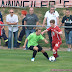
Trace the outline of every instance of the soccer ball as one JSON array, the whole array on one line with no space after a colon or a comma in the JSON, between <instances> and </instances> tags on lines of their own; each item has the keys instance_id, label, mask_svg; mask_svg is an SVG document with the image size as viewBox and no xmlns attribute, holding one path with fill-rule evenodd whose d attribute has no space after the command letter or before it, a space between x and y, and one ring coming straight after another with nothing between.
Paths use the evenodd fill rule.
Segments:
<instances>
[{"instance_id":1,"label":"soccer ball","mask_svg":"<svg viewBox=\"0 0 72 72\"><path fill-rule=\"evenodd\" d=\"M55 57L54 56L50 56L49 59L49 61L54 62L55 61Z\"/></svg>"}]
</instances>

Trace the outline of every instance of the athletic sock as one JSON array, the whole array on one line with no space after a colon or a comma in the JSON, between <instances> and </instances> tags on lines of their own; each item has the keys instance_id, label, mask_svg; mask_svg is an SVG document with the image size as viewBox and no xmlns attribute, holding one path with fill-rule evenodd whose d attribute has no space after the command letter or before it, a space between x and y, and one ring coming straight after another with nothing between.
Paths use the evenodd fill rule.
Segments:
<instances>
[{"instance_id":1,"label":"athletic sock","mask_svg":"<svg viewBox=\"0 0 72 72\"><path fill-rule=\"evenodd\" d=\"M47 53L45 52L43 54L48 60L49 58L49 57Z\"/></svg>"},{"instance_id":2,"label":"athletic sock","mask_svg":"<svg viewBox=\"0 0 72 72\"><path fill-rule=\"evenodd\" d=\"M38 51L34 50L32 58L36 58L35 57L37 53L37 52Z\"/></svg>"},{"instance_id":3,"label":"athletic sock","mask_svg":"<svg viewBox=\"0 0 72 72\"><path fill-rule=\"evenodd\" d=\"M53 56L56 58L58 56L57 51L54 53L53 52Z\"/></svg>"}]
</instances>

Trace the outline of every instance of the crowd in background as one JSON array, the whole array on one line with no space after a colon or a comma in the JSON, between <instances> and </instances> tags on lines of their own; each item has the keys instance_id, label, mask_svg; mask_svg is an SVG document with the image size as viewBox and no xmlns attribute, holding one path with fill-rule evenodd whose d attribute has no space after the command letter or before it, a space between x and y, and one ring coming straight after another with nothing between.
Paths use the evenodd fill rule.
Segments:
<instances>
[{"instance_id":1,"label":"crowd in background","mask_svg":"<svg viewBox=\"0 0 72 72\"><path fill-rule=\"evenodd\" d=\"M8 27L9 32L8 30L8 38L7 38L5 33L4 26L0 26L0 40L2 36L3 37L5 41L5 46L8 46L9 50L11 47L11 43L12 31L12 27L9 25L18 25L18 20L19 22L18 17L15 13L14 15L14 10L12 9L10 9L9 13L11 13L7 15L6 18L6 22L9 26ZM22 27L22 29L19 35L19 38L18 35L18 29L19 27L18 26L14 26L13 28L14 40L14 48L19 48L23 37L26 33L26 37L28 37L30 33L36 32L35 31L35 27ZM27 14L27 11L23 10L21 12L21 17L23 18L22 21L22 25L39 25L39 20L37 16L34 12L34 9L32 8L29 9L29 14ZM48 10L45 14L42 26L44 27L47 20L47 25L48 27L46 28L50 27L50 20L55 20L55 25L59 26L59 14L52 5L50 8L50 10ZM71 49L72 39L72 28L65 28L65 37L66 43L68 46L68 51L72 50ZM70 10L68 9L66 9L66 15L63 17L60 27L64 24L66 26L72 26L72 22L71 24L72 19L72 15L70 15ZM49 31L48 34L51 47L51 51L53 49L52 46L52 40L51 31ZM0 12L0 24L3 24L2 15ZM26 46L25 50L28 50L27 45Z\"/></svg>"}]
</instances>

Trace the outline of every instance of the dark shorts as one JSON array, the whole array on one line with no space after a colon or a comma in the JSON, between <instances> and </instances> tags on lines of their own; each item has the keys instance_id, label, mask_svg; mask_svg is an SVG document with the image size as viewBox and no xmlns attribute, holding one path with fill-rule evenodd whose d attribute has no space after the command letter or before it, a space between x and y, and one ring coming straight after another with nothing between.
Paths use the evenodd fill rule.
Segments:
<instances>
[{"instance_id":1,"label":"dark shorts","mask_svg":"<svg viewBox=\"0 0 72 72\"><path fill-rule=\"evenodd\" d=\"M3 36L0 36L0 40L2 37Z\"/></svg>"},{"instance_id":2,"label":"dark shorts","mask_svg":"<svg viewBox=\"0 0 72 72\"><path fill-rule=\"evenodd\" d=\"M38 52L42 50L42 47L39 45L37 45L38 49ZM29 49L32 50L33 50L33 47L35 46L30 46Z\"/></svg>"}]
</instances>

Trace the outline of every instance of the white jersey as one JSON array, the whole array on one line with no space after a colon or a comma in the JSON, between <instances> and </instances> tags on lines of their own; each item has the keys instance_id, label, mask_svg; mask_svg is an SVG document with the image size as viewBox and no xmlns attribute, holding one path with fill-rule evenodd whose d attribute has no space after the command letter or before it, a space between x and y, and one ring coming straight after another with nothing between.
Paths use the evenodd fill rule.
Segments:
<instances>
[{"instance_id":1,"label":"white jersey","mask_svg":"<svg viewBox=\"0 0 72 72\"><path fill-rule=\"evenodd\" d=\"M52 26L50 24L50 20L53 20L51 19L55 20L55 25L57 25L57 17L59 17L59 15L57 11L54 11L51 15L50 11L47 11L44 17L48 18L47 19L47 26Z\"/></svg>"},{"instance_id":2,"label":"white jersey","mask_svg":"<svg viewBox=\"0 0 72 72\"><path fill-rule=\"evenodd\" d=\"M18 23L18 16L14 14L13 14L12 18L11 15L10 14L6 16L6 22L15 23L15 22ZM14 26L13 28L13 32L16 32L18 30L18 26ZM10 31L12 31L12 27L10 26L8 27Z\"/></svg>"}]
</instances>

